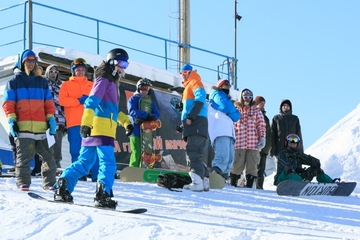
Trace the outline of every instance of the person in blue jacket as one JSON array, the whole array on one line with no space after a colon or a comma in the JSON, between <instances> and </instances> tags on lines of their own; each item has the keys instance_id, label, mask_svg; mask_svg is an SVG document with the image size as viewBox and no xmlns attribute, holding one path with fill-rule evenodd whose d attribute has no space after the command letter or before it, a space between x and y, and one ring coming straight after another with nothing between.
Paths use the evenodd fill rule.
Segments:
<instances>
[{"instance_id":1,"label":"person in blue jacket","mask_svg":"<svg viewBox=\"0 0 360 240\"><path fill-rule=\"evenodd\" d=\"M209 136L215 152L214 158L212 161L212 166L211 171L220 174L224 179L228 179L228 176L234 161L234 149L235 137L234 122L237 122L240 118L240 113L234 105L229 94L231 85L227 79L222 79L218 81L217 85L212 87L209 98L208 116L209 130Z\"/></svg>"},{"instance_id":2,"label":"person in blue jacket","mask_svg":"<svg viewBox=\"0 0 360 240\"><path fill-rule=\"evenodd\" d=\"M133 96L129 98L127 106L129 115L133 123L134 129L132 134L130 137L131 157L130 155L129 166L132 167L141 167L141 150L140 129L140 125L145 121L151 121L156 120L160 118L160 114L158 110L154 100L152 102L152 113L148 113L144 111L140 110L139 102L141 97L145 96L150 94L151 86L151 81L145 78L139 80L136 85L136 90Z\"/></svg>"}]
</instances>

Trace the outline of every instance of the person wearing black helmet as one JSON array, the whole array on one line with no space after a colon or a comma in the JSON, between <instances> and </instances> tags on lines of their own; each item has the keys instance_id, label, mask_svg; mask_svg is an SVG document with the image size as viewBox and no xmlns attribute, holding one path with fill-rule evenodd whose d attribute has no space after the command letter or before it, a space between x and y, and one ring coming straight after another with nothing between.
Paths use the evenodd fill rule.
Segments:
<instances>
[{"instance_id":1,"label":"person wearing black helmet","mask_svg":"<svg viewBox=\"0 0 360 240\"><path fill-rule=\"evenodd\" d=\"M132 119L134 124L134 131L130 137L131 157L130 155L129 166L132 167L141 167L141 143L140 134L141 136L140 126L143 122L148 121L152 121L156 120L160 118L160 114L156 105L154 99L152 99L151 108L151 113L148 113L140 109L140 99L144 96L148 95L151 96L150 92L152 84L149 79L144 78L139 80L136 85L136 90L133 96L130 97L127 104L128 108L129 115Z\"/></svg>"},{"instance_id":2,"label":"person wearing black helmet","mask_svg":"<svg viewBox=\"0 0 360 240\"><path fill-rule=\"evenodd\" d=\"M84 111L81 120L80 134L82 138L82 144L78 160L64 170L57 182L54 197L54 201L67 202L72 202L73 198L71 194L75 187L78 178L88 173L98 158L100 165L97 177L96 191L94 201L95 206L101 208L111 208L115 209L118 202L112 199L113 195L112 189L114 182L114 178L116 171L116 159L114 153L114 141L118 124L121 124L126 130L128 136L132 133L133 127L128 116L121 112L118 107L119 97L119 90L120 76L124 76L124 71L128 65L128 54L122 49L113 49L108 54L106 60L102 62L95 72L95 77L94 84L87 99L84 103Z\"/></svg>"},{"instance_id":3,"label":"person wearing black helmet","mask_svg":"<svg viewBox=\"0 0 360 240\"><path fill-rule=\"evenodd\" d=\"M306 181L311 182L314 177L316 177L316 180L321 183L329 183L341 180L338 178L333 179L329 176L321 169L321 165L320 160L316 158L299 151L301 144L301 140L299 136L295 134L290 134L285 137L284 149L278 154L277 172L274 178L274 185L277 185L281 182L287 180ZM307 168L303 168L302 165L306 165L310 167Z\"/></svg>"}]
</instances>

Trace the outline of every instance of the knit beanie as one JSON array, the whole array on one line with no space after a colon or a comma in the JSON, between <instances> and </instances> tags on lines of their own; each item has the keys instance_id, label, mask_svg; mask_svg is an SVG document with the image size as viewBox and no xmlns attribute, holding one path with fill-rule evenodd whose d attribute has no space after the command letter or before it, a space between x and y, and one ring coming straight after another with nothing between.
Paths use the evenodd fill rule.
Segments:
<instances>
[{"instance_id":1,"label":"knit beanie","mask_svg":"<svg viewBox=\"0 0 360 240\"><path fill-rule=\"evenodd\" d=\"M26 50L22 53L21 59L21 63L25 63L24 62L27 58L32 57L36 59L36 56L34 52L28 49Z\"/></svg>"},{"instance_id":2,"label":"knit beanie","mask_svg":"<svg viewBox=\"0 0 360 240\"><path fill-rule=\"evenodd\" d=\"M261 96L257 96L255 99L255 101L256 105L257 105L263 101L266 102L264 98Z\"/></svg>"},{"instance_id":3,"label":"knit beanie","mask_svg":"<svg viewBox=\"0 0 360 240\"><path fill-rule=\"evenodd\" d=\"M193 69L191 65L186 63L187 64L185 64L180 68L180 72L182 72L186 70L192 71L192 69Z\"/></svg>"}]
</instances>

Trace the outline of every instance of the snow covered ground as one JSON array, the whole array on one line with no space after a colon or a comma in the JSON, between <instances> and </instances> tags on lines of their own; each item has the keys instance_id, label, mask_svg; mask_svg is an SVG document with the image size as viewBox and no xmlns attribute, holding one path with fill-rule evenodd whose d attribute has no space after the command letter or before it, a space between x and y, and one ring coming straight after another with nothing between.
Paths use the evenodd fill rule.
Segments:
<instances>
[{"instance_id":1,"label":"snow covered ground","mask_svg":"<svg viewBox=\"0 0 360 240\"><path fill-rule=\"evenodd\" d=\"M123 183L117 180L114 186L114 194L119 203L118 209L147 208L148 212L140 215L128 214L69 205L44 202L30 198L25 192L21 192L16 189L14 178L0 178L0 213L1 239L140 239L222 239L360 239L360 194L353 194L349 197L330 197L326 196L306 197L283 197L276 195L271 176L266 178L265 191L227 186L221 190L213 190L209 192L197 193L187 191L179 192L173 192L159 187L155 184L143 183ZM91 182L79 182L73 194L76 202L92 205L95 184ZM51 199L54 195L41 189L41 178L33 178L31 187L32 191Z\"/></svg>"}]
</instances>

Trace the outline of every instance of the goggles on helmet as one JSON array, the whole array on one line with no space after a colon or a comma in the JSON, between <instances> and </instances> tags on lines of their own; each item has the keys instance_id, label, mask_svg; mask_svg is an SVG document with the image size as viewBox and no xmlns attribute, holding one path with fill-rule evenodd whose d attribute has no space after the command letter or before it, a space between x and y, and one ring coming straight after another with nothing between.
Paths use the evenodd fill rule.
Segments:
<instances>
[{"instance_id":1,"label":"goggles on helmet","mask_svg":"<svg viewBox=\"0 0 360 240\"><path fill-rule=\"evenodd\" d=\"M114 65L120 67L118 68L126 69L128 67L129 63L130 62L119 60L114 60Z\"/></svg>"},{"instance_id":2,"label":"goggles on helmet","mask_svg":"<svg viewBox=\"0 0 360 240\"><path fill-rule=\"evenodd\" d=\"M293 143L297 143L301 141L300 140L299 136L298 136L294 134L290 134L292 135L288 135L286 138L287 142Z\"/></svg>"},{"instance_id":3,"label":"goggles on helmet","mask_svg":"<svg viewBox=\"0 0 360 240\"><path fill-rule=\"evenodd\" d=\"M86 65L87 64L85 60L82 58L76 58L73 62L74 65Z\"/></svg>"}]
</instances>

